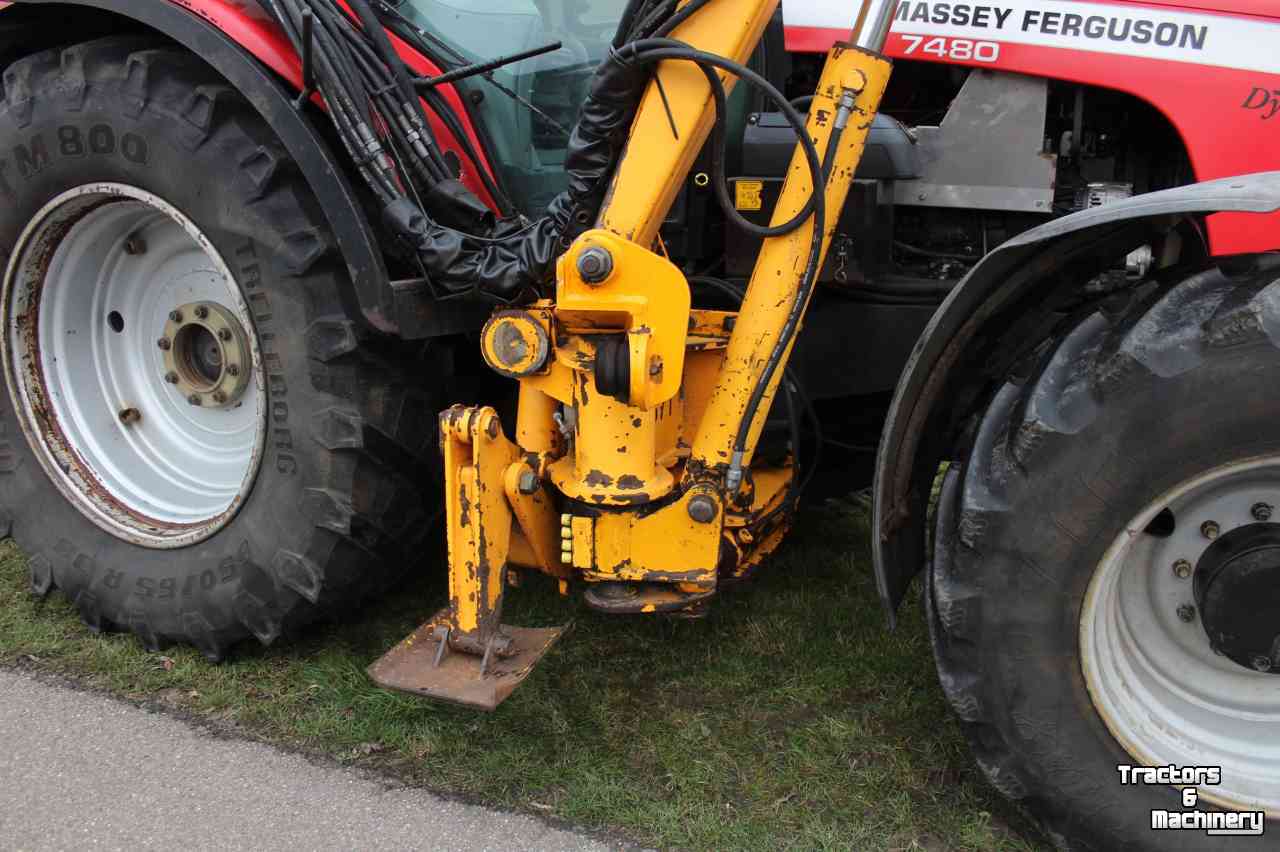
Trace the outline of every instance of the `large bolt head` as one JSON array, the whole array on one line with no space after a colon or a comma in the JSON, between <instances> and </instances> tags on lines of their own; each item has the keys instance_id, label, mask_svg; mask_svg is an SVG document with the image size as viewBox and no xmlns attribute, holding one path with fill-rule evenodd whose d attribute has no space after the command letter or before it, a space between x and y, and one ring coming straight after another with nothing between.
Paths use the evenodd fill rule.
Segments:
<instances>
[{"instance_id":1,"label":"large bolt head","mask_svg":"<svg viewBox=\"0 0 1280 852\"><path fill-rule=\"evenodd\" d=\"M1270 658L1264 655L1259 654L1252 657L1251 663L1253 668L1260 672L1267 672L1271 670L1272 666L1272 662Z\"/></svg>"},{"instance_id":2,"label":"large bolt head","mask_svg":"<svg viewBox=\"0 0 1280 852\"><path fill-rule=\"evenodd\" d=\"M170 321L176 322L180 322L183 320L183 316L181 312L177 310L172 310L168 316Z\"/></svg>"},{"instance_id":3,"label":"large bolt head","mask_svg":"<svg viewBox=\"0 0 1280 852\"><path fill-rule=\"evenodd\" d=\"M537 492L540 484L537 476L532 470L525 470L520 474L518 482L518 492L524 495L531 495Z\"/></svg>"},{"instance_id":4,"label":"large bolt head","mask_svg":"<svg viewBox=\"0 0 1280 852\"><path fill-rule=\"evenodd\" d=\"M613 259L608 250L598 246L592 246L583 250L579 255L577 261L577 267L579 274L587 284L597 284L603 282L611 273L613 269Z\"/></svg>"},{"instance_id":5,"label":"large bolt head","mask_svg":"<svg viewBox=\"0 0 1280 852\"><path fill-rule=\"evenodd\" d=\"M691 519L698 523L709 523L715 519L718 513L717 505L712 498L704 494L693 497L688 504L687 510Z\"/></svg>"},{"instance_id":6,"label":"large bolt head","mask_svg":"<svg viewBox=\"0 0 1280 852\"><path fill-rule=\"evenodd\" d=\"M197 394L192 394L187 398L190 405L197 406L201 406L203 401L201 396Z\"/></svg>"},{"instance_id":7,"label":"large bolt head","mask_svg":"<svg viewBox=\"0 0 1280 852\"><path fill-rule=\"evenodd\" d=\"M1196 614L1196 608L1189 604L1183 604L1178 606L1176 612L1180 620L1189 623L1195 620Z\"/></svg>"},{"instance_id":8,"label":"large bolt head","mask_svg":"<svg viewBox=\"0 0 1280 852\"><path fill-rule=\"evenodd\" d=\"M1271 519L1273 512L1273 506L1264 502L1258 502L1253 505L1251 509L1251 513L1254 519L1260 522L1265 522Z\"/></svg>"},{"instance_id":9,"label":"large bolt head","mask_svg":"<svg viewBox=\"0 0 1280 852\"><path fill-rule=\"evenodd\" d=\"M208 317L209 311L207 307L203 305L195 306L194 312L197 318L201 319L205 319Z\"/></svg>"},{"instance_id":10,"label":"large bolt head","mask_svg":"<svg viewBox=\"0 0 1280 852\"><path fill-rule=\"evenodd\" d=\"M1202 534L1206 539L1213 540L1217 538L1220 534L1220 526L1216 521L1208 520L1202 524L1200 529Z\"/></svg>"},{"instance_id":11,"label":"large bolt head","mask_svg":"<svg viewBox=\"0 0 1280 852\"><path fill-rule=\"evenodd\" d=\"M167 383L173 384L177 384L179 381L179 375L175 372L171 371L166 373L164 378Z\"/></svg>"},{"instance_id":12,"label":"large bolt head","mask_svg":"<svg viewBox=\"0 0 1280 852\"><path fill-rule=\"evenodd\" d=\"M157 340L157 346L162 350L166 351L170 349L172 344L168 338L162 337Z\"/></svg>"},{"instance_id":13,"label":"large bolt head","mask_svg":"<svg viewBox=\"0 0 1280 852\"><path fill-rule=\"evenodd\" d=\"M1172 567L1175 575L1180 579L1187 579L1193 574L1193 567L1189 561L1185 559L1179 559L1174 562Z\"/></svg>"}]
</instances>

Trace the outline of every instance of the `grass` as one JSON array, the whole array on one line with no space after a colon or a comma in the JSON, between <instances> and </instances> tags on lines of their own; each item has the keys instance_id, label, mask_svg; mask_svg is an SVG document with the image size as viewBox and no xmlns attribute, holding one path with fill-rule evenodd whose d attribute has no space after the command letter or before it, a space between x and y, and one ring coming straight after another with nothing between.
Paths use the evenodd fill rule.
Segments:
<instances>
[{"instance_id":1,"label":"grass","mask_svg":"<svg viewBox=\"0 0 1280 852\"><path fill-rule=\"evenodd\" d=\"M211 666L188 648L149 653L127 635L91 635L56 594L42 603L29 597L23 556L11 545L0 546L0 662L65 675L132 700L162 703L275 743L390 773L406 781L492 805L539 813L647 845L702 849L1038 849L1043 845L1033 828L984 783L938 688L919 606L909 601L896 633L886 632L869 567L866 511L857 504L833 502L809 514L759 579L723 595L706 619L693 622L605 617L556 595L550 583L531 581L508 595L508 622L536 626L574 620L574 628L514 695L493 714L479 714L376 689L363 668L443 603L443 565L423 567L399 594L362 611L345 623L318 626L300 639L265 649L246 642L226 665Z\"/></svg>"}]
</instances>

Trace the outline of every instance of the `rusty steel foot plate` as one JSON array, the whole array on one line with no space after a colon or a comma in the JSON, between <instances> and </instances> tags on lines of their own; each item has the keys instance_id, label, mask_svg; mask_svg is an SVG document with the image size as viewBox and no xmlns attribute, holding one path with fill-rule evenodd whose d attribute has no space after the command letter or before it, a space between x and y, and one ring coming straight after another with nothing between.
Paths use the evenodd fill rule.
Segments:
<instances>
[{"instance_id":1,"label":"rusty steel foot plate","mask_svg":"<svg viewBox=\"0 0 1280 852\"><path fill-rule=\"evenodd\" d=\"M381 687L488 711L494 710L529 674L537 662L565 631L567 627L527 628L502 625L501 631L512 638L515 654L504 658L492 657L482 675L482 657L447 649L436 665L439 642L435 637L437 625L447 624L447 610L443 610L416 630L370 666L367 671L373 681Z\"/></svg>"}]
</instances>

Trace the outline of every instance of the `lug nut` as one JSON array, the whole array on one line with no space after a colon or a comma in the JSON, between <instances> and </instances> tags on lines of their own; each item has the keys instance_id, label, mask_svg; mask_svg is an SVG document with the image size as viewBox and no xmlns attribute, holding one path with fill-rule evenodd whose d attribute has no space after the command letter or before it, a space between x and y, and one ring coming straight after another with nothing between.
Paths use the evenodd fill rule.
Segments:
<instances>
[{"instance_id":1,"label":"lug nut","mask_svg":"<svg viewBox=\"0 0 1280 852\"><path fill-rule=\"evenodd\" d=\"M1273 506L1264 502L1257 502L1251 508L1251 513L1254 519L1260 522L1270 521L1273 513Z\"/></svg>"},{"instance_id":2,"label":"lug nut","mask_svg":"<svg viewBox=\"0 0 1280 852\"><path fill-rule=\"evenodd\" d=\"M212 397L215 403L222 404L227 401L227 395L222 390L217 390L212 393Z\"/></svg>"},{"instance_id":3,"label":"lug nut","mask_svg":"<svg viewBox=\"0 0 1280 852\"><path fill-rule=\"evenodd\" d=\"M120 421L126 425L130 425L139 421L141 417L139 410L133 407L127 407L120 410L118 414Z\"/></svg>"},{"instance_id":4,"label":"lug nut","mask_svg":"<svg viewBox=\"0 0 1280 852\"><path fill-rule=\"evenodd\" d=\"M157 340L157 346L162 350L168 351L171 347L171 341L167 338L163 337Z\"/></svg>"},{"instance_id":5,"label":"lug nut","mask_svg":"<svg viewBox=\"0 0 1280 852\"><path fill-rule=\"evenodd\" d=\"M197 305L194 310L195 316L199 319L207 319L209 312L207 307L203 305Z\"/></svg>"},{"instance_id":6,"label":"lug nut","mask_svg":"<svg viewBox=\"0 0 1280 852\"><path fill-rule=\"evenodd\" d=\"M229 376L235 377L240 374L240 367L236 364L227 364L226 369Z\"/></svg>"},{"instance_id":7,"label":"lug nut","mask_svg":"<svg viewBox=\"0 0 1280 852\"><path fill-rule=\"evenodd\" d=\"M1260 672L1266 672L1270 671L1272 667L1272 663L1271 659L1263 655L1259 654L1253 656L1251 660L1251 664L1254 669Z\"/></svg>"},{"instance_id":8,"label":"lug nut","mask_svg":"<svg viewBox=\"0 0 1280 852\"><path fill-rule=\"evenodd\" d=\"M717 515L718 511L715 501L710 497L704 494L692 498L687 507L688 514L696 523L709 523L714 520Z\"/></svg>"},{"instance_id":9,"label":"lug nut","mask_svg":"<svg viewBox=\"0 0 1280 852\"><path fill-rule=\"evenodd\" d=\"M202 399L200 395L196 394L191 394L187 399L188 403L194 406L202 406Z\"/></svg>"},{"instance_id":10,"label":"lug nut","mask_svg":"<svg viewBox=\"0 0 1280 852\"><path fill-rule=\"evenodd\" d=\"M539 480L536 474L530 470L525 470L520 474L518 482L518 492L524 495L531 495L537 492L539 488Z\"/></svg>"},{"instance_id":11,"label":"lug nut","mask_svg":"<svg viewBox=\"0 0 1280 852\"><path fill-rule=\"evenodd\" d=\"M183 314L177 310L172 310L168 316L170 321L175 322L182 322L183 318Z\"/></svg>"},{"instance_id":12,"label":"lug nut","mask_svg":"<svg viewBox=\"0 0 1280 852\"><path fill-rule=\"evenodd\" d=\"M177 384L179 381L179 377L177 373L171 371L166 373L164 378L167 383L173 384Z\"/></svg>"},{"instance_id":13,"label":"lug nut","mask_svg":"<svg viewBox=\"0 0 1280 852\"><path fill-rule=\"evenodd\" d=\"M1195 607L1189 604L1183 604L1177 607L1177 614L1180 620L1189 623L1195 620L1196 615L1196 611Z\"/></svg>"},{"instance_id":14,"label":"lug nut","mask_svg":"<svg viewBox=\"0 0 1280 852\"><path fill-rule=\"evenodd\" d=\"M1217 522L1212 520L1208 520L1203 523L1200 528L1202 535L1209 540L1214 540L1220 535L1220 528Z\"/></svg>"},{"instance_id":15,"label":"lug nut","mask_svg":"<svg viewBox=\"0 0 1280 852\"><path fill-rule=\"evenodd\" d=\"M226 328L223 328L218 331L218 338L223 341L230 341L232 337L232 333L230 329Z\"/></svg>"},{"instance_id":16,"label":"lug nut","mask_svg":"<svg viewBox=\"0 0 1280 852\"><path fill-rule=\"evenodd\" d=\"M604 247L590 246L579 254L577 262L577 269L582 279L589 284L598 284L604 281L610 274L613 268L613 260L611 255Z\"/></svg>"},{"instance_id":17,"label":"lug nut","mask_svg":"<svg viewBox=\"0 0 1280 852\"><path fill-rule=\"evenodd\" d=\"M1185 559L1178 559L1173 563L1172 568L1175 575L1180 579L1186 579L1190 577L1193 571L1193 567L1189 561Z\"/></svg>"}]
</instances>

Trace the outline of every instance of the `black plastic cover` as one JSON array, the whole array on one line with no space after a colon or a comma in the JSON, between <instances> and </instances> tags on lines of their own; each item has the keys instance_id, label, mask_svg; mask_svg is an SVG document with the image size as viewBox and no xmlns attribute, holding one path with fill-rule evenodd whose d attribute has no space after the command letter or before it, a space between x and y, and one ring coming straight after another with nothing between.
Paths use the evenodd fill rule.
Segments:
<instances>
[{"instance_id":1,"label":"black plastic cover","mask_svg":"<svg viewBox=\"0 0 1280 852\"><path fill-rule=\"evenodd\" d=\"M916 146L910 135L900 122L884 114L876 114L855 176L860 179L890 180L918 178L920 169ZM754 121L747 123L743 138L742 175L754 177L780 177L785 174L796 146L795 132L780 111L753 114Z\"/></svg>"}]
</instances>

